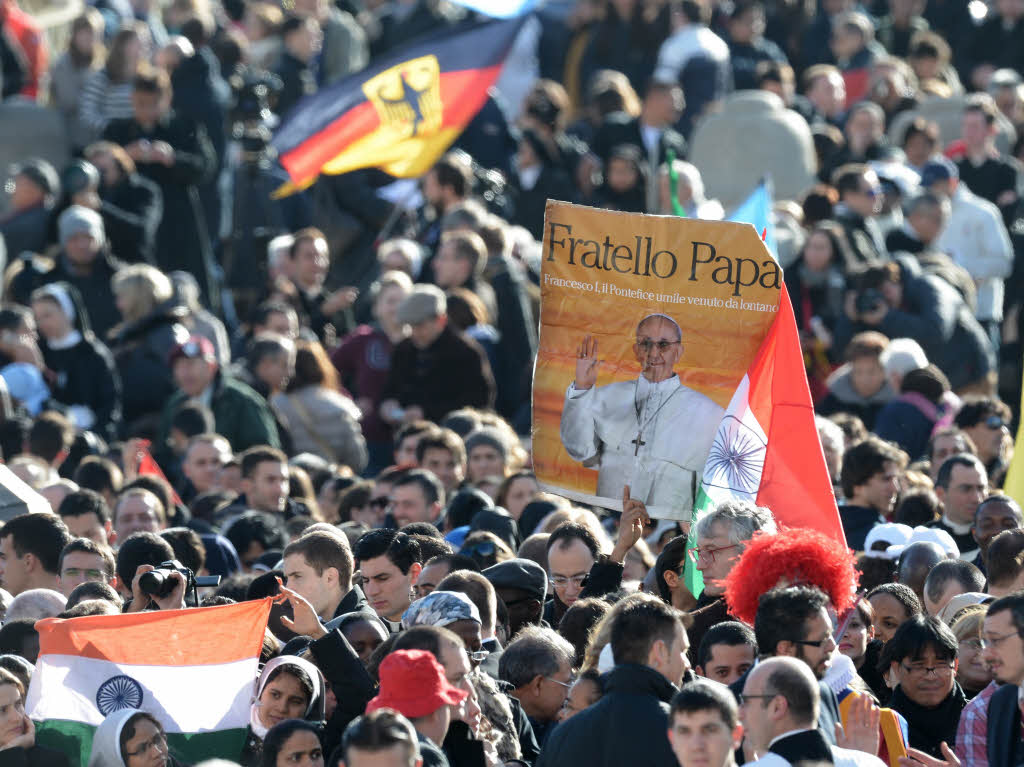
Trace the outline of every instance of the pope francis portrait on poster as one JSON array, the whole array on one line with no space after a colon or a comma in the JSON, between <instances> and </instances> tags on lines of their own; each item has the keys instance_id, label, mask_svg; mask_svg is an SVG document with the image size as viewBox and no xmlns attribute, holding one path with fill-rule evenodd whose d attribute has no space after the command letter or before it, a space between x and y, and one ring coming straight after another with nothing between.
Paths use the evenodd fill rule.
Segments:
<instances>
[{"instance_id":1,"label":"pope francis portrait on poster","mask_svg":"<svg viewBox=\"0 0 1024 767\"><path fill-rule=\"evenodd\" d=\"M689 519L700 477L725 410L706 396L684 385L674 369L684 354L684 339L679 324L666 314L650 314L639 321L632 349L642 370L638 379L597 387L599 361L596 339L586 335L577 347L575 378L566 391L560 426L561 441L571 458L598 471L596 495L613 501L621 498L624 485L630 485L631 496L644 502L652 516Z\"/></svg>"}]
</instances>

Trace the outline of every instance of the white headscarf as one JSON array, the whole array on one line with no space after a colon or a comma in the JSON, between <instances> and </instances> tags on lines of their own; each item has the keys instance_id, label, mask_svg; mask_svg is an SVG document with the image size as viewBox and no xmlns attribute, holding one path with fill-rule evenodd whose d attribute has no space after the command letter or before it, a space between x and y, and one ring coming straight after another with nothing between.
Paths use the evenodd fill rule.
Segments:
<instances>
[{"instance_id":1,"label":"white headscarf","mask_svg":"<svg viewBox=\"0 0 1024 767\"><path fill-rule=\"evenodd\" d=\"M295 656L280 656L271 660L265 665L256 685L255 691L250 710L250 726L253 734L262 740L266 735L269 729L262 722L259 717L260 697L273 672L281 666L290 665L302 670L311 680L313 687L313 692L303 718L308 718L323 695L322 674L317 667L305 659Z\"/></svg>"},{"instance_id":2,"label":"white headscarf","mask_svg":"<svg viewBox=\"0 0 1024 767\"><path fill-rule=\"evenodd\" d=\"M127 767L122 757L120 741L122 731L128 720L137 714L144 713L139 710L130 708L120 710L109 714L98 727L93 737L92 746L88 767Z\"/></svg>"}]
</instances>

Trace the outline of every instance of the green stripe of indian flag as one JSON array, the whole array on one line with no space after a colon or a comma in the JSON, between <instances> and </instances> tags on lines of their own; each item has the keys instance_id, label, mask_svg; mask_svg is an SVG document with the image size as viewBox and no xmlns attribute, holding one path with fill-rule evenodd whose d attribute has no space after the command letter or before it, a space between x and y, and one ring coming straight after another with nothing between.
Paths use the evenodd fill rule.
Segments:
<instances>
[{"instance_id":1,"label":"green stripe of indian flag","mask_svg":"<svg viewBox=\"0 0 1024 767\"><path fill-rule=\"evenodd\" d=\"M192 733L247 726L249 719L250 704L258 671L258 658L213 666L140 666L66 655L43 655L38 661L25 707L32 719L42 721L59 718L98 726L109 712L123 708L139 708L156 714L167 732Z\"/></svg>"},{"instance_id":2,"label":"green stripe of indian flag","mask_svg":"<svg viewBox=\"0 0 1024 767\"><path fill-rule=\"evenodd\" d=\"M704 468L703 476L694 505L687 548L694 549L697 545L695 529L699 518L726 500L747 500L755 502L759 491L768 438L749 405L750 378L745 374L736 389L724 414ZM699 596L704 586L702 576L688 555L684 571L684 582L695 596Z\"/></svg>"},{"instance_id":3,"label":"green stripe of indian flag","mask_svg":"<svg viewBox=\"0 0 1024 767\"><path fill-rule=\"evenodd\" d=\"M168 733L168 743L171 753L182 763L195 764L210 758L220 758L237 762L244 747L247 734L246 728L234 728L216 732L194 733ZM70 756L72 767L87 767L96 726L79 722L63 720L49 720L35 723L37 744L60 751Z\"/></svg>"}]
</instances>

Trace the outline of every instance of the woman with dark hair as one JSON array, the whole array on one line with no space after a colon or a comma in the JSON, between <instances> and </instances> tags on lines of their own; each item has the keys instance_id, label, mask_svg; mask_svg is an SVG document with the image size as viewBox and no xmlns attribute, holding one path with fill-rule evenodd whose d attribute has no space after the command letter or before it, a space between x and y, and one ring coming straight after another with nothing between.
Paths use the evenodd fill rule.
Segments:
<instances>
[{"instance_id":1,"label":"woman with dark hair","mask_svg":"<svg viewBox=\"0 0 1024 767\"><path fill-rule=\"evenodd\" d=\"M876 419L873 431L882 439L896 443L914 459L925 454L932 433L940 419L946 414L945 400L950 390L948 378L934 365L930 364L926 367L908 372L903 378L899 396L885 405Z\"/></svg>"},{"instance_id":2,"label":"woman with dark hair","mask_svg":"<svg viewBox=\"0 0 1024 767\"><path fill-rule=\"evenodd\" d=\"M107 716L95 732L88 767L178 767L182 764L170 754L164 728L152 714L134 709L122 709Z\"/></svg>"},{"instance_id":3,"label":"woman with dark hair","mask_svg":"<svg viewBox=\"0 0 1024 767\"><path fill-rule=\"evenodd\" d=\"M938 759L942 758L941 743L954 743L961 713L967 702L963 691L956 680L958 661L958 642L956 636L938 618L915 615L905 621L883 648L877 669L896 683L889 705L907 721L909 745Z\"/></svg>"},{"instance_id":4,"label":"woman with dark hair","mask_svg":"<svg viewBox=\"0 0 1024 767\"><path fill-rule=\"evenodd\" d=\"M295 371L285 392L272 397L271 402L291 436L295 453L309 452L321 456L330 462L347 466L356 474L361 473L367 463L367 447L359 426L360 411L353 401L341 392L337 372L320 343L300 340L296 344Z\"/></svg>"},{"instance_id":5,"label":"woman with dark hair","mask_svg":"<svg viewBox=\"0 0 1024 767\"><path fill-rule=\"evenodd\" d=\"M842 313L846 281L852 258L844 230L833 221L821 221L811 230L797 259L785 272L785 280L793 305L794 312L805 348L813 339L818 339L825 352L831 356L831 332Z\"/></svg>"},{"instance_id":6,"label":"woman with dark hair","mask_svg":"<svg viewBox=\"0 0 1024 767\"><path fill-rule=\"evenodd\" d=\"M879 701L884 705L888 699L890 692L881 673L876 669L882 645L881 641L875 639L874 614L870 602L859 598L851 614L847 620L842 635L837 638L839 652L851 659L859 676Z\"/></svg>"},{"instance_id":7,"label":"woman with dark hair","mask_svg":"<svg viewBox=\"0 0 1024 767\"><path fill-rule=\"evenodd\" d=\"M541 489L533 472L528 470L520 470L508 475L499 488L495 501L496 505L505 509L512 518L518 521L527 505Z\"/></svg>"},{"instance_id":8,"label":"woman with dark hair","mask_svg":"<svg viewBox=\"0 0 1024 767\"><path fill-rule=\"evenodd\" d=\"M528 230L535 239L542 239L545 206L548 199L563 200L574 200L576 196L571 179L560 166L555 148L547 143L542 136L532 129L524 129L522 133L517 153L514 159L515 169L511 185L515 196L515 213L510 223L522 226Z\"/></svg>"},{"instance_id":9,"label":"woman with dark hair","mask_svg":"<svg viewBox=\"0 0 1024 767\"><path fill-rule=\"evenodd\" d=\"M264 740L261 767L294 767L298 765L305 767L324 767L324 757L319 728L315 725L300 719L290 719L281 722L273 727L267 734Z\"/></svg>"}]
</instances>

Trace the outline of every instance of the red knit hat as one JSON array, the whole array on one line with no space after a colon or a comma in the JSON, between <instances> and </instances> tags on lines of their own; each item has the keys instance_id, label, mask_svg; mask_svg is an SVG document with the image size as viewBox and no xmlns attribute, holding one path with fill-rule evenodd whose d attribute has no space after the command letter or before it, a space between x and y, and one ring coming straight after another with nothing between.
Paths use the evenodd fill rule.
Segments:
<instances>
[{"instance_id":1,"label":"red knit hat","mask_svg":"<svg viewBox=\"0 0 1024 767\"><path fill-rule=\"evenodd\" d=\"M377 696L370 701L365 709L367 713L382 708L390 708L409 718L419 718L433 713L443 705L458 705L466 699L468 693L453 686L447 681L443 667L430 652L422 650L399 650L388 655L379 667L380 684Z\"/></svg>"}]
</instances>

